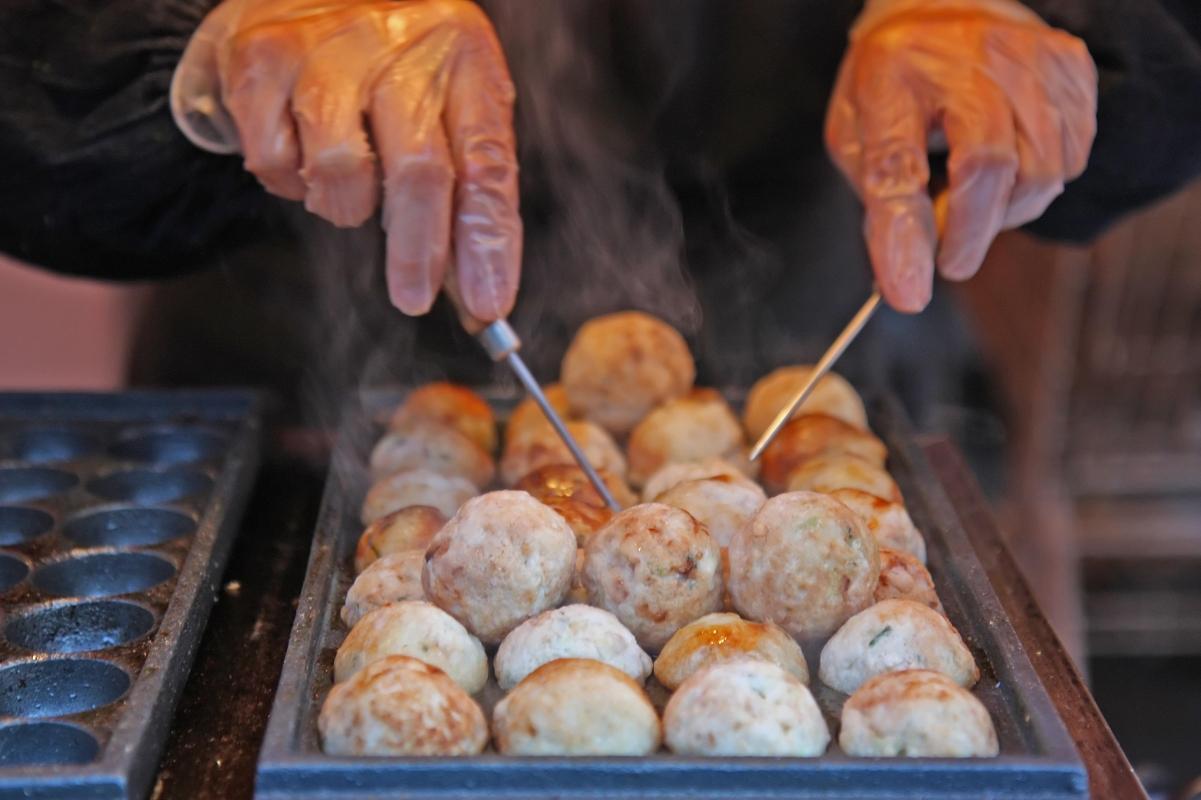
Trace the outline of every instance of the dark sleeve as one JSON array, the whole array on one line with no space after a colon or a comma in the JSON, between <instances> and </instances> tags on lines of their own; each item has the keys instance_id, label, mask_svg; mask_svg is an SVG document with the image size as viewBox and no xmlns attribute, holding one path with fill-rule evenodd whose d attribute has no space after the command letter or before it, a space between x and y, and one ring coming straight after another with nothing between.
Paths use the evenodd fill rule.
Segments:
<instances>
[{"instance_id":1,"label":"dark sleeve","mask_svg":"<svg viewBox=\"0 0 1201 800\"><path fill-rule=\"evenodd\" d=\"M267 206L264 195L236 157L210 155L193 146L175 128L166 98L173 70L189 38L215 0L6 0L0 4L0 251L30 263L66 273L116 279L169 276L195 269L214 257L213 247L256 235Z\"/></svg>"},{"instance_id":2,"label":"dark sleeve","mask_svg":"<svg viewBox=\"0 0 1201 800\"><path fill-rule=\"evenodd\" d=\"M1082 242L1092 238L1123 214L1170 193L1201 175L1201 5L1195 0L1023 0L1049 23L1083 38L1099 70L1098 132L1087 169L1028 229L1041 236Z\"/></svg>"}]
</instances>

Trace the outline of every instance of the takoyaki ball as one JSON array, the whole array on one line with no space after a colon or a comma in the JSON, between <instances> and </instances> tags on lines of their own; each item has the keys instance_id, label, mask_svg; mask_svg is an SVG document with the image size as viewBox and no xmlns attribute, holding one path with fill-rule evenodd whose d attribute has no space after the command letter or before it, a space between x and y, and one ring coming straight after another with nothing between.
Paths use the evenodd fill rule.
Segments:
<instances>
[{"instance_id":1,"label":"takoyaki ball","mask_svg":"<svg viewBox=\"0 0 1201 800\"><path fill-rule=\"evenodd\" d=\"M882 467L887 457L887 449L881 441L868 431L826 414L807 414L791 419L762 453L760 478L771 493L778 493L785 489L790 473L805 462L819 455L831 453L850 453Z\"/></svg>"},{"instance_id":2,"label":"takoyaki ball","mask_svg":"<svg viewBox=\"0 0 1201 800\"><path fill-rule=\"evenodd\" d=\"M767 499L762 489L753 483L724 476L681 482L660 495L655 502L679 508L687 512L704 525L721 549L727 548L735 532L745 524Z\"/></svg>"},{"instance_id":3,"label":"takoyaki ball","mask_svg":"<svg viewBox=\"0 0 1201 800\"><path fill-rule=\"evenodd\" d=\"M820 709L806 686L794 676L775 664L763 660L743 659L709 666L694 673L678 687L666 707L663 720L666 745L676 754L711 756L770 756L815 757L825 752L830 736Z\"/></svg>"},{"instance_id":4,"label":"takoyaki ball","mask_svg":"<svg viewBox=\"0 0 1201 800\"><path fill-rule=\"evenodd\" d=\"M813 491L827 494L840 489L858 489L896 503L902 503L903 499L898 486L885 469L860 457L844 453L829 453L812 458L800 465L789 474L787 482L787 491Z\"/></svg>"},{"instance_id":5,"label":"takoyaki ball","mask_svg":"<svg viewBox=\"0 0 1201 800\"><path fill-rule=\"evenodd\" d=\"M581 499L592 505L605 505L604 500L592 485L581 468L575 463L549 464L531 472L517 481L513 488L527 492L543 502L549 497L567 497ZM596 470L618 504L625 508L637 503L637 497L622 478L606 469Z\"/></svg>"},{"instance_id":6,"label":"takoyaki ball","mask_svg":"<svg viewBox=\"0 0 1201 800\"><path fill-rule=\"evenodd\" d=\"M933 580L928 570L912 556L906 553L885 548L880 548L881 564L880 578L873 598L876 602L889 599L904 599L921 603L945 616L945 612L935 589Z\"/></svg>"},{"instance_id":7,"label":"takoyaki ball","mask_svg":"<svg viewBox=\"0 0 1201 800\"><path fill-rule=\"evenodd\" d=\"M495 465L491 456L470 439L456 429L438 426L431 426L402 432L389 432L377 442L370 457L371 474L376 479L398 472L417 469L425 469L442 474L461 476L477 486L485 486L492 482L495 474Z\"/></svg>"},{"instance_id":8,"label":"takoyaki ball","mask_svg":"<svg viewBox=\"0 0 1201 800\"><path fill-rule=\"evenodd\" d=\"M582 469L576 464L553 464L538 469L519 480L514 488L528 493L561 515L577 536L577 543L582 546L587 537L611 519L613 513L604 500L588 480ZM618 503L624 507L634 503L633 494L623 481L605 470L597 470Z\"/></svg>"},{"instance_id":9,"label":"takoyaki ball","mask_svg":"<svg viewBox=\"0 0 1201 800\"><path fill-rule=\"evenodd\" d=\"M890 501L859 489L838 489L828 494L852 509L860 518L875 537L880 547L908 553L922 563L926 563L926 545L922 535L901 503Z\"/></svg>"},{"instance_id":10,"label":"takoyaki ball","mask_svg":"<svg viewBox=\"0 0 1201 800\"><path fill-rule=\"evenodd\" d=\"M424 601L404 601L384 606L365 615L352 629L337 651L334 662L334 681L341 683L369 664L387 656L404 655L421 660L445 672L469 693L474 694L482 689L488 678L488 663L482 644L451 616L432 604Z\"/></svg>"},{"instance_id":11,"label":"takoyaki ball","mask_svg":"<svg viewBox=\"0 0 1201 800\"><path fill-rule=\"evenodd\" d=\"M636 486L642 485L652 474L668 463L697 461L709 457L737 456L744 443L741 426L726 400L715 389L693 389L688 395L670 400L654 409L634 427L630 435L627 448L630 481Z\"/></svg>"},{"instance_id":12,"label":"takoyaki ball","mask_svg":"<svg viewBox=\"0 0 1201 800\"><path fill-rule=\"evenodd\" d=\"M388 554L416 550L424 550L437 532L447 522L447 517L433 506L413 505L391 512L377 519L367 526L357 542L354 563L356 573L360 573L375 560Z\"/></svg>"},{"instance_id":13,"label":"takoyaki ball","mask_svg":"<svg viewBox=\"0 0 1201 800\"><path fill-rule=\"evenodd\" d=\"M570 465L576 463L569 449L551 426L533 430L520 438L507 440L500 464L501 479L506 486L513 486L523 477L544 466L558 464ZM605 430L592 422L584 421L566 422L566 427L593 467L603 469L623 479L626 473L626 462L620 448Z\"/></svg>"},{"instance_id":14,"label":"takoyaki ball","mask_svg":"<svg viewBox=\"0 0 1201 800\"><path fill-rule=\"evenodd\" d=\"M527 396L514 408L505 425L505 441L514 440L528 433L551 425L541 408L532 397ZM568 402L566 392L560 384L551 384L543 387L543 392L551 406L563 421L569 421L574 418Z\"/></svg>"},{"instance_id":15,"label":"takoyaki ball","mask_svg":"<svg viewBox=\"0 0 1201 800\"><path fill-rule=\"evenodd\" d=\"M820 656L819 677L827 686L847 694L852 693L870 678L883 673L909 669L929 669L945 674L961 686L970 687L979 679L979 670L970 652L955 629L946 618L923 604L907 600L893 599L879 602L850 618L825 645Z\"/></svg>"},{"instance_id":16,"label":"takoyaki ball","mask_svg":"<svg viewBox=\"0 0 1201 800\"><path fill-rule=\"evenodd\" d=\"M586 605L570 605L546 611L522 623L505 638L497 651L493 666L500 689L510 689L543 664L562 658L586 658L600 661L620 670L640 684L645 682L652 669L651 659L638 645L633 635L610 612Z\"/></svg>"},{"instance_id":17,"label":"takoyaki ball","mask_svg":"<svg viewBox=\"0 0 1201 800\"><path fill-rule=\"evenodd\" d=\"M774 622L798 640L810 640L826 636L852 615L870 605L878 582L880 565L877 543L849 508L824 495L808 492L792 492L769 499L734 536L728 550L730 565L730 594L735 608L748 619Z\"/></svg>"},{"instance_id":18,"label":"takoyaki ball","mask_svg":"<svg viewBox=\"0 0 1201 800\"><path fill-rule=\"evenodd\" d=\"M364 524L369 524L394 511L417 505L430 506L446 517L452 516L464 502L478 494L478 488L463 477L444 475L423 469L394 473L375 482L367 492L361 512L361 519Z\"/></svg>"},{"instance_id":19,"label":"takoyaki ball","mask_svg":"<svg viewBox=\"0 0 1201 800\"><path fill-rule=\"evenodd\" d=\"M642 687L623 672L601 661L571 658L551 661L535 670L496 705L493 715L493 733L497 748L502 754L530 756L645 756L657 751L661 742L661 726L657 713Z\"/></svg>"},{"instance_id":20,"label":"takoyaki ball","mask_svg":"<svg viewBox=\"0 0 1201 800\"><path fill-rule=\"evenodd\" d=\"M670 400L684 395L692 388L695 377L695 365L685 340L674 328L657 318L641 312L629 311L593 318L581 327L568 348L561 365L561 380L573 412L598 423L612 433L622 435L628 433L654 408Z\"/></svg>"},{"instance_id":21,"label":"takoyaki ball","mask_svg":"<svg viewBox=\"0 0 1201 800\"><path fill-rule=\"evenodd\" d=\"M496 644L527 618L560 604L570 587L577 551L576 538L564 519L525 492L498 490L467 501L436 536L427 550L423 581L426 596L465 625L467 629L487 644Z\"/></svg>"},{"instance_id":22,"label":"takoyaki ball","mask_svg":"<svg viewBox=\"0 0 1201 800\"><path fill-rule=\"evenodd\" d=\"M368 613L391 603L425 599L421 580L425 550L421 549L388 554L371 563L356 579L348 591L340 615L343 622L349 627L353 627Z\"/></svg>"},{"instance_id":23,"label":"takoyaki ball","mask_svg":"<svg viewBox=\"0 0 1201 800\"><path fill-rule=\"evenodd\" d=\"M329 755L362 756L459 756L480 754L488 742L488 728L482 709L458 684L438 668L408 656L396 655L378 660L359 671L350 679L333 687L322 706L318 719L318 728L324 752Z\"/></svg>"},{"instance_id":24,"label":"takoyaki ball","mask_svg":"<svg viewBox=\"0 0 1201 800\"><path fill-rule=\"evenodd\" d=\"M788 405L808 380L813 368L811 365L780 367L755 383L749 391L744 409L743 421L750 441L756 441L763 434L781 411ZM830 371L818 383L813 392L792 417L820 413L835 417L864 430L868 430L867 417L862 400L852 386L842 376Z\"/></svg>"},{"instance_id":25,"label":"takoyaki ball","mask_svg":"<svg viewBox=\"0 0 1201 800\"><path fill-rule=\"evenodd\" d=\"M803 683L808 683L809 675L806 661L800 647L784 630L773 624L747 621L733 613L717 613L707 615L679 629L666 644L654 663L654 673L659 682L668 689L674 690L695 672L710 665L748 658L770 662L782 668Z\"/></svg>"},{"instance_id":26,"label":"takoyaki ball","mask_svg":"<svg viewBox=\"0 0 1201 800\"><path fill-rule=\"evenodd\" d=\"M722 608L721 556L719 547L707 530L686 512L666 505L652 503L635 506L620 513L588 539L585 548L584 583L591 604L612 612L633 634L644 649L654 653L684 624Z\"/></svg>"},{"instance_id":27,"label":"takoyaki ball","mask_svg":"<svg viewBox=\"0 0 1201 800\"><path fill-rule=\"evenodd\" d=\"M941 673L916 669L882 674L868 680L847 699L842 709L839 745L847 755L864 757L995 757L999 751L997 736L989 714L981 702L969 692Z\"/></svg>"},{"instance_id":28,"label":"takoyaki ball","mask_svg":"<svg viewBox=\"0 0 1201 800\"><path fill-rule=\"evenodd\" d=\"M433 425L455 429L466 436L489 455L495 452L497 441L496 421L491 409L485 400L469 388L446 382L435 382L420 387L411 392L393 415L388 426L391 430L405 432Z\"/></svg>"},{"instance_id":29,"label":"takoyaki ball","mask_svg":"<svg viewBox=\"0 0 1201 800\"><path fill-rule=\"evenodd\" d=\"M642 490L642 502L654 502L656 498L676 485L688 481L721 476L757 487L756 483L745 475L736 464L717 457L711 457L694 462L682 462L667 464L653 474L646 482Z\"/></svg>"}]
</instances>

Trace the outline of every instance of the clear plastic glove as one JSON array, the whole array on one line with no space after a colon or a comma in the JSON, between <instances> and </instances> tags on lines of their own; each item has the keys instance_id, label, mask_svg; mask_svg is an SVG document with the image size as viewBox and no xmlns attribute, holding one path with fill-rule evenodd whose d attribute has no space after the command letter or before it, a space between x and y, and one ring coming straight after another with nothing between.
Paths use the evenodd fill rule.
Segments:
<instances>
[{"instance_id":1,"label":"clear plastic glove","mask_svg":"<svg viewBox=\"0 0 1201 800\"><path fill-rule=\"evenodd\" d=\"M1043 23L1036 15L1010 0L879 0L869 3L854 28L828 109L825 140L833 159L850 180L865 207L864 231L877 281L887 301L898 310L917 313L930 301L936 250L938 273L951 280L965 280L976 272L997 232L1037 219L1069 180L1084 171L1096 129L1097 71L1082 41ZM940 213L941 243L928 190L928 148L943 144L949 148L945 218Z\"/></svg>"},{"instance_id":2,"label":"clear plastic glove","mask_svg":"<svg viewBox=\"0 0 1201 800\"><path fill-rule=\"evenodd\" d=\"M463 0L226 0L209 14L188 45L172 82L171 105L178 126L195 144L216 152L242 152L246 168L274 195L305 202L305 208L339 226L361 226L382 203L382 223L387 235L387 281L392 302L408 315L426 313L443 287L452 255L463 305L472 316L488 322L509 314L515 299L520 271L522 237L512 116L514 92L505 60L489 22L477 6Z\"/></svg>"}]
</instances>

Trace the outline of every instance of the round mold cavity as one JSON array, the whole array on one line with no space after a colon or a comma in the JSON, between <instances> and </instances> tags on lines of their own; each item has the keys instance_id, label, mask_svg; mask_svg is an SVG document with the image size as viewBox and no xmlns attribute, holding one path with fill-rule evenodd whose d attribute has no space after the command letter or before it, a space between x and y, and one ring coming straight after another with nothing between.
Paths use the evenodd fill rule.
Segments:
<instances>
[{"instance_id":1,"label":"round mold cavity","mask_svg":"<svg viewBox=\"0 0 1201 800\"><path fill-rule=\"evenodd\" d=\"M0 467L0 503L19 503L44 499L65 491L78 483L78 478L72 473L45 467Z\"/></svg>"},{"instance_id":2,"label":"round mold cavity","mask_svg":"<svg viewBox=\"0 0 1201 800\"><path fill-rule=\"evenodd\" d=\"M0 547L24 543L48 532L55 525L52 515L38 509L9 506L0 506Z\"/></svg>"},{"instance_id":3,"label":"round mold cavity","mask_svg":"<svg viewBox=\"0 0 1201 800\"><path fill-rule=\"evenodd\" d=\"M58 722L12 723L0 727L0 767L11 767L33 765L54 765L83 764L93 761L99 753L99 744L89 732L77 726Z\"/></svg>"},{"instance_id":4,"label":"round mold cavity","mask_svg":"<svg viewBox=\"0 0 1201 800\"><path fill-rule=\"evenodd\" d=\"M29 573L29 565L22 559L9 553L0 553L0 592L6 592L21 583Z\"/></svg>"},{"instance_id":5,"label":"round mold cavity","mask_svg":"<svg viewBox=\"0 0 1201 800\"><path fill-rule=\"evenodd\" d=\"M133 469L114 473L93 480L89 485L89 490L94 494L109 500L154 505L174 502L207 492L213 483L205 473L183 469L162 470Z\"/></svg>"},{"instance_id":6,"label":"round mold cavity","mask_svg":"<svg viewBox=\"0 0 1201 800\"><path fill-rule=\"evenodd\" d=\"M62 716L89 711L109 704L120 698L130 686L130 679L127 673L115 665L105 661L90 659L51 659L23 662L0 669L0 716L35 718Z\"/></svg>"},{"instance_id":7,"label":"round mold cavity","mask_svg":"<svg viewBox=\"0 0 1201 800\"><path fill-rule=\"evenodd\" d=\"M17 616L10 616L4 628L4 636L10 642L31 651L65 654L96 651L118 646L142 637L154 627L154 614L136 603L114 600L100 600L73 604L48 606Z\"/></svg>"},{"instance_id":8,"label":"round mold cavity","mask_svg":"<svg viewBox=\"0 0 1201 800\"><path fill-rule=\"evenodd\" d=\"M190 464L213 460L220 456L228 444L224 435L208 429L192 427L163 427L155 429L143 431L125 438L111 447L110 453L119 458L159 465Z\"/></svg>"},{"instance_id":9,"label":"round mold cavity","mask_svg":"<svg viewBox=\"0 0 1201 800\"><path fill-rule=\"evenodd\" d=\"M109 546L122 547L155 545L192 534L196 527L195 521L187 514L167 509L143 508L111 508L85 514L69 520L63 528L63 534L75 544L85 547Z\"/></svg>"},{"instance_id":10,"label":"round mold cavity","mask_svg":"<svg viewBox=\"0 0 1201 800\"><path fill-rule=\"evenodd\" d=\"M79 431L61 428L41 428L22 431L14 438L14 454L17 459L36 464L44 464L68 461L80 458L99 451L101 446L99 439L94 436Z\"/></svg>"},{"instance_id":11,"label":"round mold cavity","mask_svg":"<svg viewBox=\"0 0 1201 800\"><path fill-rule=\"evenodd\" d=\"M176 572L174 567L168 560L146 553L99 553L70 558L45 565L35 572L32 582L34 587L48 594L63 597L99 597L144 591L169 579Z\"/></svg>"}]
</instances>

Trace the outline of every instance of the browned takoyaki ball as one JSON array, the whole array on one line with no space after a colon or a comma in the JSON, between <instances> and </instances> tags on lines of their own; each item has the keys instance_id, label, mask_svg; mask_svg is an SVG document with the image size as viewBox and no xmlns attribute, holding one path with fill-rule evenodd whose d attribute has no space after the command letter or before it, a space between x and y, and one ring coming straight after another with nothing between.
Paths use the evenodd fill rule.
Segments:
<instances>
[{"instance_id":1,"label":"browned takoyaki ball","mask_svg":"<svg viewBox=\"0 0 1201 800\"><path fill-rule=\"evenodd\" d=\"M769 499L736 534L729 545L730 578L729 589L735 608L747 619L775 622L800 641L813 640L830 634L852 615L870 605L879 579L880 560L876 541L850 509L827 496L810 492L791 492Z\"/></svg>"},{"instance_id":2,"label":"browned takoyaki ball","mask_svg":"<svg viewBox=\"0 0 1201 800\"><path fill-rule=\"evenodd\" d=\"M651 503L635 506L622 512L590 537L586 543L583 579L590 603L613 613L635 636L644 649L655 652L682 626L706 614L720 610L723 597L720 548L705 528L686 512L666 505Z\"/></svg>"},{"instance_id":3,"label":"browned takoyaki ball","mask_svg":"<svg viewBox=\"0 0 1201 800\"><path fill-rule=\"evenodd\" d=\"M760 478L769 492L778 493L786 489L789 476L795 469L814 457L829 453L847 453L861 457L879 466L883 466L887 455L887 449L879 439L869 432L826 414L808 414L791 419L762 453Z\"/></svg>"},{"instance_id":4,"label":"browned takoyaki ball","mask_svg":"<svg viewBox=\"0 0 1201 800\"><path fill-rule=\"evenodd\" d=\"M573 411L598 423L614 434L625 435L654 408L689 391L695 378L695 365L687 344L676 330L658 318L635 310L593 318L580 328L565 354L561 368L561 380Z\"/></svg>"},{"instance_id":5,"label":"browned takoyaki ball","mask_svg":"<svg viewBox=\"0 0 1201 800\"><path fill-rule=\"evenodd\" d=\"M532 397L527 396L512 411L505 425L505 442L519 438L530 431L551 426L542 410ZM568 402L566 393L562 386L556 383L543 387L543 392L552 407L564 421L572 420L573 416Z\"/></svg>"},{"instance_id":6,"label":"browned takoyaki ball","mask_svg":"<svg viewBox=\"0 0 1201 800\"><path fill-rule=\"evenodd\" d=\"M562 517L523 491L497 491L467 501L434 538L427 550L423 581L426 597L457 619L485 644L496 644L523 621L540 612L559 605L569 591L576 561L576 537Z\"/></svg>"},{"instance_id":7,"label":"browned takoyaki ball","mask_svg":"<svg viewBox=\"0 0 1201 800\"><path fill-rule=\"evenodd\" d=\"M902 504L881 498L860 489L838 489L828 494L846 505L859 516L876 539L881 548L887 548L908 553L922 563L926 563L926 547L924 539Z\"/></svg>"},{"instance_id":8,"label":"browned takoyaki ball","mask_svg":"<svg viewBox=\"0 0 1201 800\"><path fill-rule=\"evenodd\" d=\"M880 548L881 568L879 581L874 596L876 602L888 599L903 599L922 603L941 614L946 614L936 591L932 577L926 567L911 555L907 553L886 548Z\"/></svg>"},{"instance_id":9,"label":"browned takoyaki ball","mask_svg":"<svg viewBox=\"0 0 1201 800\"><path fill-rule=\"evenodd\" d=\"M631 432L627 449L630 481L638 487L665 464L677 462L692 462L715 456L732 460L737 458L744 443L740 424L726 400L716 390L700 387L681 397L671 400L652 410Z\"/></svg>"},{"instance_id":10,"label":"browned takoyaki ball","mask_svg":"<svg viewBox=\"0 0 1201 800\"><path fill-rule=\"evenodd\" d=\"M447 517L431 506L416 505L399 509L380 518L368 525L359 538L355 554L355 572L360 573L371 563L384 555L412 550L424 550L435 535L447 521Z\"/></svg>"},{"instance_id":11,"label":"browned takoyaki ball","mask_svg":"<svg viewBox=\"0 0 1201 800\"><path fill-rule=\"evenodd\" d=\"M501 478L505 485L512 486L530 472L551 464L575 464L570 451L551 426L547 426L532 429L517 439L507 439L500 464ZM625 457L610 435L602 428L594 423L586 421L575 421L566 423L568 430L594 467L604 469L617 476L624 478L626 471Z\"/></svg>"},{"instance_id":12,"label":"browned takoyaki ball","mask_svg":"<svg viewBox=\"0 0 1201 800\"><path fill-rule=\"evenodd\" d=\"M435 382L420 387L411 392L393 415L389 423L389 429L403 432L433 424L458 430L489 454L495 451L497 443L496 421L491 409L485 400L469 388L448 382Z\"/></svg>"},{"instance_id":13,"label":"browned takoyaki ball","mask_svg":"<svg viewBox=\"0 0 1201 800\"><path fill-rule=\"evenodd\" d=\"M788 476L787 491L810 491L828 494L841 489L858 489L896 503L903 503L903 498L899 488L893 479L883 467L856 455L835 452L815 456L794 469Z\"/></svg>"},{"instance_id":14,"label":"browned takoyaki ball","mask_svg":"<svg viewBox=\"0 0 1201 800\"><path fill-rule=\"evenodd\" d=\"M603 500L580 467L574 463L561 464L550 464L539 468L525 475L514 485L515 489L526 491L543 502L550 497L570 497L595 505L605 505ZM636 496L619 476L602 467L598 472L616 501L624 508L638 503Z\"/></svg>"},{"instance_id":15,"label":"browned takoyaki ball","mask_svg":"<svg viewBox=\"0 0 1201 800\"><path fill-rule=\"evenodd\" d=\"M743 421L748 436L752 441L757 440L806 383L813 369L811 365L780 367L755 383L749 391L744 409ZM867 429L867 416L862 400L852 386L840 375L830 372L821 379L813 392L802 406L792 415L823 413L843 420L854 426Z\"/></svg>"}]
</instances>

